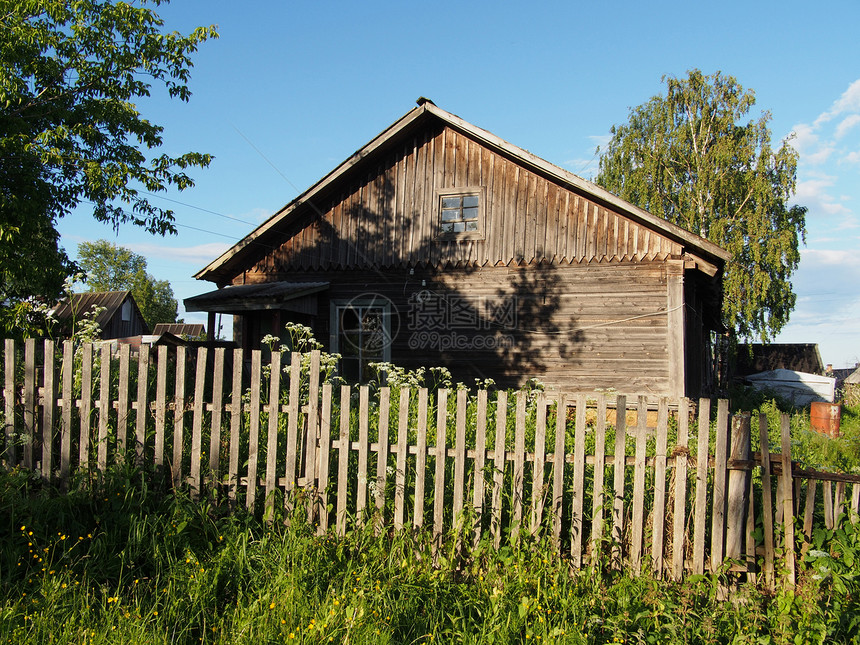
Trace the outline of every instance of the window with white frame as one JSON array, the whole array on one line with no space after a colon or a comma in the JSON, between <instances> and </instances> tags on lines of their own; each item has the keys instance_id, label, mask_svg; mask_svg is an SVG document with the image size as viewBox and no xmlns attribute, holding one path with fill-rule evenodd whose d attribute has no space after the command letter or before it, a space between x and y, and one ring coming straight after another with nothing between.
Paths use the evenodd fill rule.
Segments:
<instances>
[{"instance_id":1,"label":"window with white frame","mask_svg":"<svg viewBox=\"0 0 860 645\"><path fill-rule=\"evenodd\" d=\"M364 300L332 303L331 319L331 342L332 350L341 355L339 374L348 382L367 382L376 375L369 367L369 363L390 361L391 332L390 317L390 300Z\"/></svg>"}]
</instances>

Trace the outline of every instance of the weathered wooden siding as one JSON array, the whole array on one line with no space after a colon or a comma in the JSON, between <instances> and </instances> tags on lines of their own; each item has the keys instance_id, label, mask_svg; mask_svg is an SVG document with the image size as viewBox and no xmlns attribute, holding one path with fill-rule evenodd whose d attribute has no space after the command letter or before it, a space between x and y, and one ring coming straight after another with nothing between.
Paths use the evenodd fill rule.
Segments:
<instances>
[{"instance_id":1,"label":"weathered wooden siding","mask_svg":"<svg viewBox=\"0 0 860 645\"><path fill-rule=\"evenodd\" d=\"M439 126L414 133L382 158L358 166L340 193L327 195L295 217L285 233L286 241L265 255L239 281L254 281L255 275L290 269L413 266L420 264L493 265L547 260L562 263L602 260L647 260L681 254L680 245L585 197L561 186L480 144L452 128ZM450 187L486 187L486 204L483 240L437 240L439 232L438 190Z\"/></svg>"},{"instance_id":2,"label":"weathered wooden siding","mask_svg":"<svg viewBox=\"0 0 860 645\"><path fill-rule=\"evenodd\" d=\"M317 338L329 345L329 308L333 301L365 300L380 296L390 301L393 310L392 333L396 334L390 351L396 364L409 368L439 365L449 366L456 378L465 382L491 377L501 385L519 386L534 375L553 388L588 390L611 388L625 392L649 391L655 394L671 393L667 277L667 263L656 261L634 263L627 261L611 263L554 264L547 262L525 266L433 269L381 269L374 271L311 270L269 275L270 280L331 281L330 291L319 294L319 313L313 326ZM490 307L501 308L513 305L514 320L491 319ZM419 296L431 302L434 316L423 317Z\"/></svg>"}]
</instances>

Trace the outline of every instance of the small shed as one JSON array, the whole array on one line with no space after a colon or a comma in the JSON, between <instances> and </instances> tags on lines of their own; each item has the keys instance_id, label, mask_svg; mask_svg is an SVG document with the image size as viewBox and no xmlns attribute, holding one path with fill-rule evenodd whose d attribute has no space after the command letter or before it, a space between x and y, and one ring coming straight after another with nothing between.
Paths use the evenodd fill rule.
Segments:
<instances>
[{"instance_id":1,"label":"small shed","mask_svg":"<svg viewBox=\"0 0 860 645\"><path fill-rule=\"evenodd\" d=\"M112 291L108 292L93 292L74 294L59 303L53 312L53 317L58 321L62 335L72 335L75 324L97 308L102 309L95 319L101 331L99 338L103 340L136 336L149 333L149 329L133 296L130 291Z\"/></svg>"},{"instance_id":2,"label":"small shed","mask_svg":"<svg viewBox=\"0 0 860 645\"><path fill-rule=\"evenodd\" d=\"M771 391L797 406L804 406L814 402L834 402L836 379L820 375L782 369L776 369L752 375L746 377L755 389L763 391Z\"/></svg>"}]
</instances>

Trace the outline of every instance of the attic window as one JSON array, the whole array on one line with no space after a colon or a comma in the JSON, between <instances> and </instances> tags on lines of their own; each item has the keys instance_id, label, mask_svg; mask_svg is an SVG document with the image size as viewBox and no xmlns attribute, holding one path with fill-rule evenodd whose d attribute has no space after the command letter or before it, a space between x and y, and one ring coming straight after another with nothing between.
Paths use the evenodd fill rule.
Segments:
<instances>
[{"instance_id":1,"label":"attic window","mask_svg":"<svg viewBox=\"0 0 860 645\"><path fill-rule=\"evenodd\" d=\"M470 239L483 238L483 228L485 193L484 189L480 187L466 188L443 189L439 191L440 238L465 238Z\"/></svg>"}]
</instances>

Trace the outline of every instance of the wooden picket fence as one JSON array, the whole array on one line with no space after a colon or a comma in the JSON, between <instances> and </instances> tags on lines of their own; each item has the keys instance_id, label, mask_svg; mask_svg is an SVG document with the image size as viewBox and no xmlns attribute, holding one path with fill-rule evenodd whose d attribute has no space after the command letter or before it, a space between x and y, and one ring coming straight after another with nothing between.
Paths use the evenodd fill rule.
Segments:
<instances>
[{"instance_id":1,"label":"wooden picket fence","mask_svg":"<svg viewBox=\"0 0 860 645\"><path fill-rule=\"evenodd\" d=\"M766 417L756 418L757 452L752 451L752 420L749 414L729 415L729 401L659 399L598 393L486 392L334 385L320 377L320 353L272 355L265 366L260 350L251 352L248 367L242 350L143 347L135 354L124 344L115 355L110 347L64 343L6 340L3 346L3 466L28 468L67 487L74 478L95 480L114 463L131 460L171 476L174 487L187 487L195 495L223 495L233 503L266 513L281 503L289 512L300 498L320 533L346 530L353 523L374 522L383 528L428 530L438 542L453 535L462 543L488 538L497 547L530 536L549 539L578 568L597 561L678 580L689 573L724 572L771 586L780 578L793 585L797 545L807 543L816 525L835 526L843 513L855 522L860 502L860 477L803 470L792 462L788 415L783 415L778 433L780 452L772 455Z\"/></svg>"}]
</instances>

